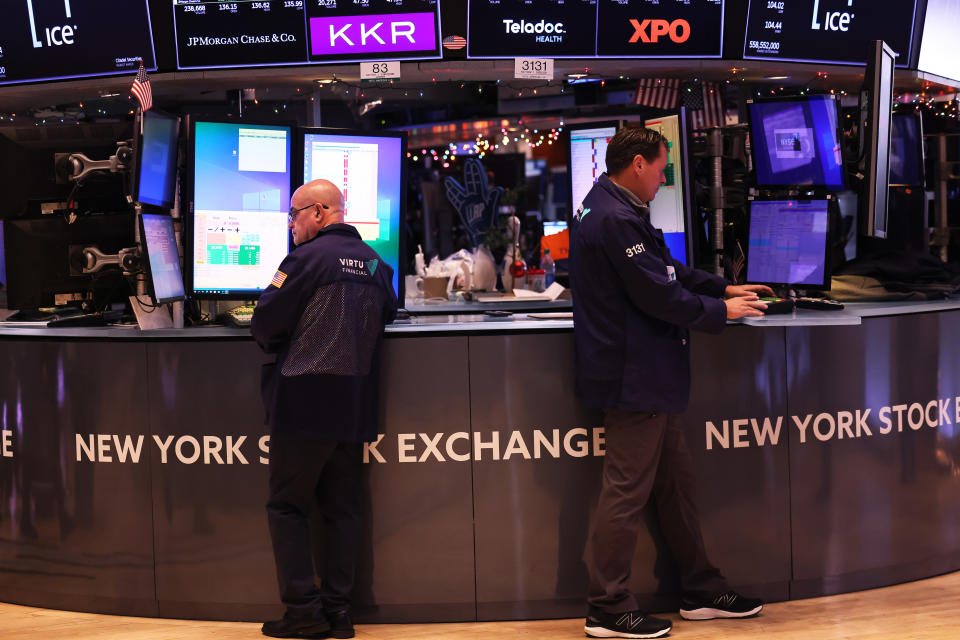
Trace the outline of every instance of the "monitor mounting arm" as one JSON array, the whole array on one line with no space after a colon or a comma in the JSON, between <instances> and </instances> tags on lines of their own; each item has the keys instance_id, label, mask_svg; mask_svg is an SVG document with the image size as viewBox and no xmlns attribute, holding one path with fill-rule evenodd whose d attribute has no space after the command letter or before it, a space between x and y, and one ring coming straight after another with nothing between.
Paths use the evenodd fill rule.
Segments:
<instances>
[{"instance_id":1,"label":"monitor mounting arm","mask_svg":"<svg viewBox=\"0 0 960 640\"><path fill-rule=\"evenodd\" d=\"M116 254L104 254L95 246L85 246L80 252L81 269L83 274L92 274L114 264L127 276L134 275L143 271L141 260L141 253L139 247L134 247L122 249Z\"/></svg>"},{"instance_id":2,"label":"monitor mounting arm","mask_svg":"<svg viewBox=\"0 0 960 640\"><path fill-rule=\"evenodd\" d=\"M118 141L116 153L106 160L93 160L81 153L61 154L56 161L56 168L58 175L69 181L77 182L94 172L100 171L114 173L129 171L132 165L133 157L133 149L131 141Z\"/></svg>"}]
</instances>

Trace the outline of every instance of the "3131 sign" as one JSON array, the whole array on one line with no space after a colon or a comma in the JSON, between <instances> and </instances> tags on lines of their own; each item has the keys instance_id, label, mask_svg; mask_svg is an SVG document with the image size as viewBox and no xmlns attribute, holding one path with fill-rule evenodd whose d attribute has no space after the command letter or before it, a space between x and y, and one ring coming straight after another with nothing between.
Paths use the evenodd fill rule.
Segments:
<instances>
[{"instance_id":1,"label":"3131 sign","mask_svg":"<svg viewBox=\"0 0 960 640\"><path fill-rule=\"evenodd\" d=\"M554 60L547 58L515 58L515 70L514 77L517 79L529 79L552 80L554 76Z\"/></svg>"}]
</instances>

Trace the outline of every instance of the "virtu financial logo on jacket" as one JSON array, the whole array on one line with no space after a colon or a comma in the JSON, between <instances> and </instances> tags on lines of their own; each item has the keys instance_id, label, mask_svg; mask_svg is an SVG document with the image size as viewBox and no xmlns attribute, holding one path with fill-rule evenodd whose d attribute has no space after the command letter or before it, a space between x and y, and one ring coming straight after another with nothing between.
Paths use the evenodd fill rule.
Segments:
<instances>
[{"instance_id":1,"label":"virtu financial logo on jacket","mask_svg":"<svg viewBox=\"0 0 960 640\"><path fill-rule=\"evenodd\" d=\"M345 258L338 258L344 273L369 277L374 275L379 265L379 260L375 259L367 261L357 259Z\"/></svg>"}]
</instances>

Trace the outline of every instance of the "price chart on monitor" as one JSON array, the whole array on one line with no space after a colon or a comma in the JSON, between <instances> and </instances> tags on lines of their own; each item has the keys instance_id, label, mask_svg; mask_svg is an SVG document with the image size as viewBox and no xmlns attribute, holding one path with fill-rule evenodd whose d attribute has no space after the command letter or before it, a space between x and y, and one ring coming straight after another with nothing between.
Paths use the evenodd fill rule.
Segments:
<instances>
[{"instance_id":1,"label":"price chart on monitor","mask_svg":"<svg viewBox=\"0 0 960 640\"><path fill-rule=\"evenodd\" d=\"M349 143L315 140L309 143L308 151L305 155L305 176L308 180L325 179L334 183L343 193L345 201L345 222L356 227L365 241L374 242L380 239L381 231L377 200L378 188L377 182L379 149L377 143Z\"/></svg>"}]
</instances>

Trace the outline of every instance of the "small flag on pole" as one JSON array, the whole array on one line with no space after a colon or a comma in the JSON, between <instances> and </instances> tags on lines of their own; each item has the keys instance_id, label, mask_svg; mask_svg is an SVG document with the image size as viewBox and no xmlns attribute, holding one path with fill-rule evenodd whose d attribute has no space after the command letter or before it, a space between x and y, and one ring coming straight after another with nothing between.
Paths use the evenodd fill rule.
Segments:
<instances>
[{"instance_id":1,"label":"small flag on pole","mask_svg":"<svg viewBox=\"0 0 960 640\"><path fill-rule=\"evenodd\" d=\"M131 92L137 99L140 105L142 111L148 111L152 106L152 90L150 82L141 59L138 71L131 88Z\"/></svg>"}]
</instances>

